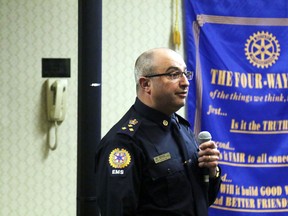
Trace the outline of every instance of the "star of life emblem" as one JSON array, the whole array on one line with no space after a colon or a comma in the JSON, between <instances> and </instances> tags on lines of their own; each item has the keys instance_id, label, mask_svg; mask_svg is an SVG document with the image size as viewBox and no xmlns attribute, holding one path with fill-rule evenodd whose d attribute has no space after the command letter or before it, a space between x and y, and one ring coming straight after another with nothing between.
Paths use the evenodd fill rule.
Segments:
<instances>
[{"instance_id":1,"label":"star of life emblem","mask_svg":"<svg viewBox=\"0 0 288 216\"><path fill-rule=\"evenodd\" d=\"M130 164L131 160L131 157L128 151L124 149L115 148L110 154L109 157L109 163L111 167L118 169L122 169L126 167Z\"/></svg>"}]
</instances>

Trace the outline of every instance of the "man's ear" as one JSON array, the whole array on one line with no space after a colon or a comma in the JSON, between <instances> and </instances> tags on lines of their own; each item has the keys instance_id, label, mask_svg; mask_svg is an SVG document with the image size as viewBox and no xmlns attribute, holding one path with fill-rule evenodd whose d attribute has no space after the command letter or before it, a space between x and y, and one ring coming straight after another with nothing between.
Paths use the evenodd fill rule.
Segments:
<instances>
[{"instance_id":1,"label":"man's ear","mask_svg":"<svg viewBox=\"0 0 288 216\"><path fill-rule=\"evenodd\" d=\"M151 83L150 79L143 77L142 76L139 80L139 84L140 88L144 90L145 92L149 92L150 90Z\"/></svg>"}]
</instances>

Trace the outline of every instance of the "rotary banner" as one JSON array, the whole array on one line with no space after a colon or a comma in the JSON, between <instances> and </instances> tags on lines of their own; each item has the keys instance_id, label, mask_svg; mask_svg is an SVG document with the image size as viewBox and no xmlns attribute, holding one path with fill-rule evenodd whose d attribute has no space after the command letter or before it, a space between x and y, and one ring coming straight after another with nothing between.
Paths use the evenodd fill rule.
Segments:
<instances>
[{"instance_id":1,"label":"rotary banner","mask_svg":"<svg viewBox=\"0 0 288 216\"><path fill-rule=\"evenodd\" d=\"M253 216L288 215L288 63L288 0L282 0L243 0L239 1L231 0L184 0L185 14L185 42L187 69L195 71L195 78L190 85L187 110L188 117L196 134L204 130L209 130L221 153L220 160L223 181L217 200L209 209L210 216Z\"/></svg>"}]
</instances>

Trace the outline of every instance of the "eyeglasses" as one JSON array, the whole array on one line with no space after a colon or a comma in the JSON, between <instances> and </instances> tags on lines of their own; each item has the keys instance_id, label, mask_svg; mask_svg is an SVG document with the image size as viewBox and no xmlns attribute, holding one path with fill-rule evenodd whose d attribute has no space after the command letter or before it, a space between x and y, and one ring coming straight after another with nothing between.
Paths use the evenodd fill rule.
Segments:
<instances>
[{"instance_id":1,"label":"eyeglasses","mask_svg":"<svg viewBox=\"0 0 288 216\"><path fill-rule=\"evenodd\" d=\"M182 72L180 71L176 71L178 72L173 72L158 74L145 75L144 77L150 78L153 77L167 76L170 80L175 80L179 79L185 75L185 78L186 76L187 80L191 80L193 79L193 75L194 75L192 71L186 71Z\"/></svg>"}]
</instances>

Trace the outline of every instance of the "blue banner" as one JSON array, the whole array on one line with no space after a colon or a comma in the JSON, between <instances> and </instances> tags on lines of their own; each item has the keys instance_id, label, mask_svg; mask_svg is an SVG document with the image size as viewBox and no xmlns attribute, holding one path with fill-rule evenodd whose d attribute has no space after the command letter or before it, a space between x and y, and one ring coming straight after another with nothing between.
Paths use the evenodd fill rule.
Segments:
<instances>
[{"instance_id":1,"label":"blue banner","mask_svg":"<svg viewBox=\"0 0 288 216\"><path fill-rule=\"evenodd\" d=\"M231 0L185 0L184 4L185 12L185 41L186 59L188 70L195 70L195 78L191 83L189 91L187 114L189 119L196 134L205 129L210 132L221 153L220 165L222 169L222 177L223 183L216 201L209 210L210 216L253 216L288 215L288 117L288 0L282 0L243 0L239 1Z\"/></svg>"}]
</instances>

